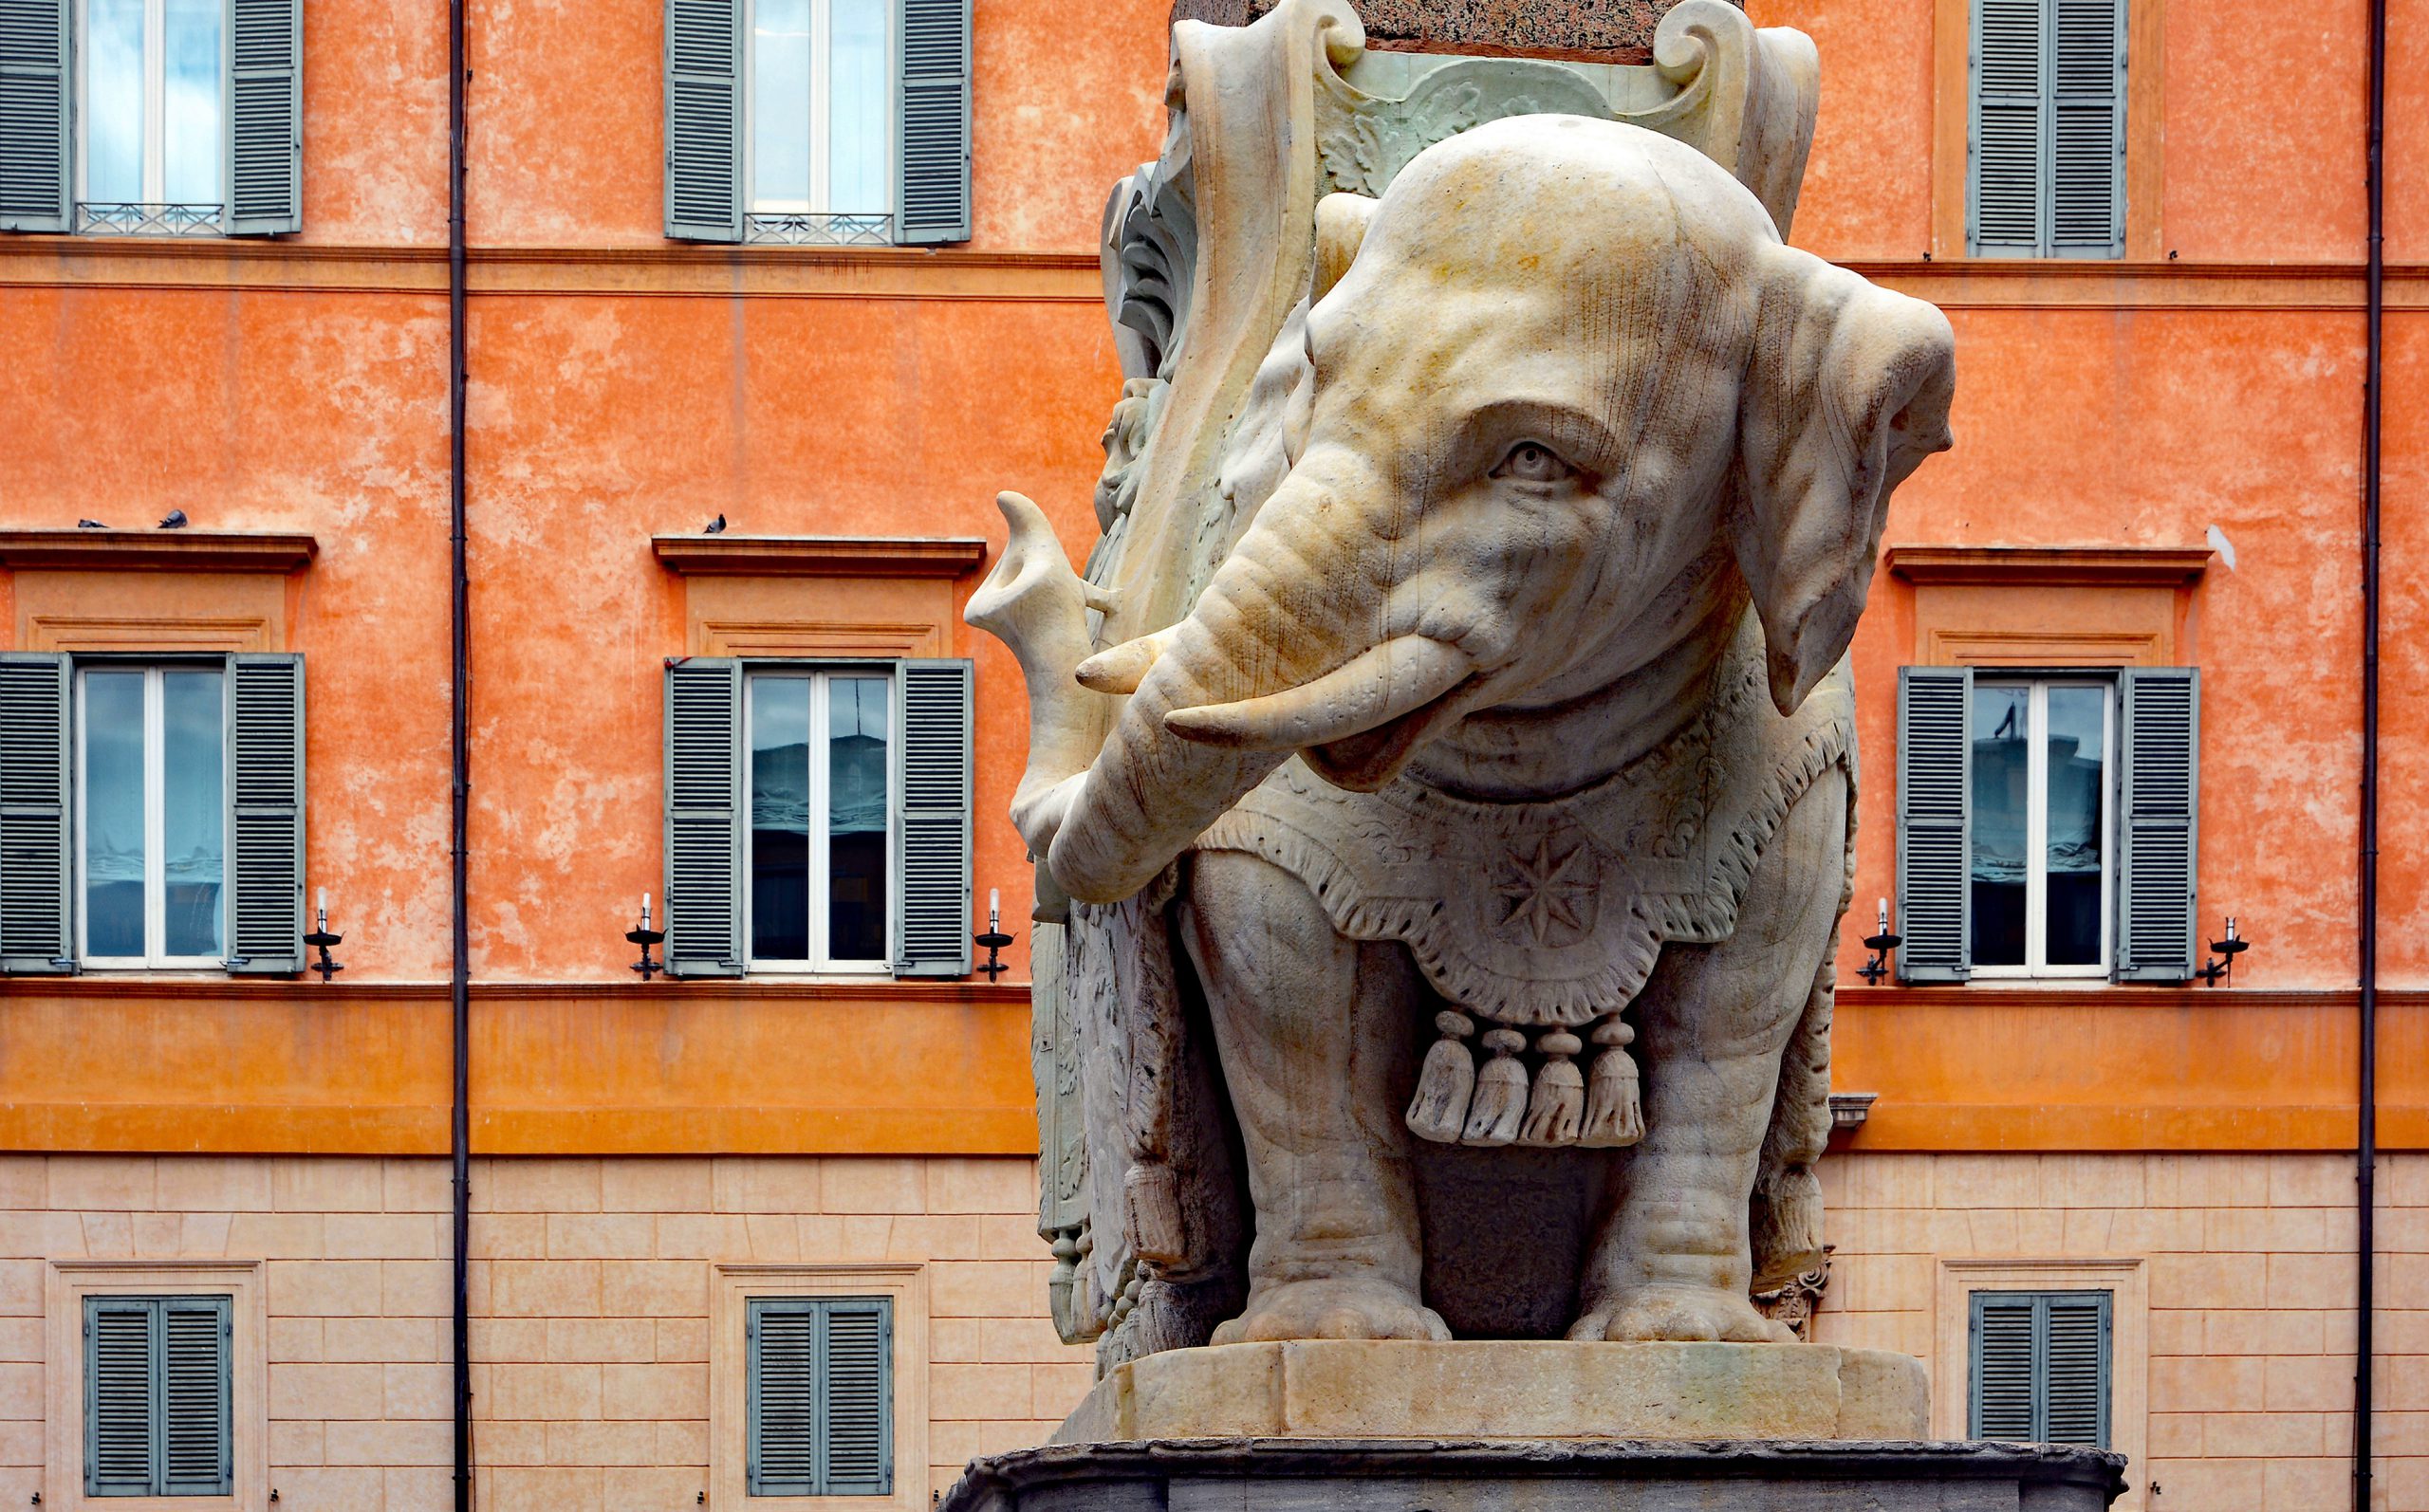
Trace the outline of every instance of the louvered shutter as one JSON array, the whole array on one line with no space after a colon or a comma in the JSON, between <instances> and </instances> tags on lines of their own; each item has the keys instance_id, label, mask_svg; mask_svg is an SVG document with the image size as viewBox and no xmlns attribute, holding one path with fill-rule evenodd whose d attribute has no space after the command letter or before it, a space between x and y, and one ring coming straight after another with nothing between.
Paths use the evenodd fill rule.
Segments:
<instances>
[{"instance_id":1,"label":"louvered shutter","mask_svg":"<svg viewBox=\"0 0 2429 1512\"><path fill-rule=\"evenodd\" d=\"M1971 42L1967 233L1970 252L1975 255L2122 257L2124 193L2125 0L1975 0Z\"/></svg>"},{"instance_id":2,"label":"louvered shutter","mask_svg":"<svg viewBox=\"0 0 2429 1512\"><path fill-rule=\"evenodd\" d=\"M893 968L896 976L964 976L971 970L972 662L965 658L899 662L895 687L896 710L894 859Z\"/></svg>"},{"instance_id":3,"label":"louvered shutter","mask_svg":"<svg viewBox=\"0 0 2429 1512\"><path fill-rule=\"evenodd\" d=\"M293 975L302 971L306 849L305 672L302 654L236 654L229 656L228 783L229 817L229 970L237 974Z\"/></svg>"},{"instance_id":4,"label":"louvered shutter","mask_svg":"<svg viewBox=\"0 0 2429 1512\"><path fill-rule=\"evenodd\" d=\"M2036 255L2043 247L2042 189L2046 134L2044 104L2044 0L1974 0L1972 46L1971 138L1968 164L1970 251L1975 254Z\"/></svg>"},{"instance_id":5,"label":"louvered shutter","mask_svg":"<svg viewBox=\"0 0 2429 1512\"><path fill-rule=\"evenodd\" d=\"M157 1310L151 1299L87 1297L84 1317L85 1493L89 1496L141 1496L153 1492L158 1440L154 1320Z\"/></svg>"},{"instance_id":6,"label":"louvered shutter","mask_svg":"<svg viewBox=\"0 0 2429 1512\"><path fill-rule=\"evenodd\" d=\"M72 970L69 805L69 660L64 654L0 653L0 972L51 973Z\"/></svg>"},{"instance_id":7,"label":"louvered shutter","mask_svg":"<svg viewBox=\"0 0 2429 1512\"><path fill-rule=\"evenodd\" d=\"M971 0L902 0L899 12L898 241L905 244L961 243L971 238Z\"/></svg>"},{"instance_id":8,"label":"louvered shutter","mask_svg":"<svg viewBox=\"0 0 2429 1512\"><path fill-rule=\"evenodd\" d=\"M160 1359L160 1489L164 1495L224 1496L232 1492L232 1468L231 1378L231 1300L220 1297L161 1298L158 1321Z\"/></svg>"},{"instance_id":9,"label":"louvered shutter","mask_svg":"<svg viewBox=\"0 0 2429 1512\"><path fill-rule=\"evenodd\" d=\"M69 0L0 0L0 231L65 232L69 224Z\"/></svg>"},{"instance_id":10,"label":"louvered shutter","mask_svg":"<svg viewBox=\"0 0 2429 1512\"><path fill-rule=\"evenodd\" d=\"M2123 256L2124 176L2124 0L2050 0L2054 63L2049 128L2050 143L2049 249L2058 256L2116 257Z\"/></svg>"},{"instance_id":11,"label":"louvered shutter","mask_svg":"<svg viewBox=\"0 0 2429 1512\"><path fill-rule=\"evenodd\" d=\"M891 1302L883 1299L839 1299L825 1301L821 1495L889 1495L892 1489L890 1370L891 1349Z\"/></svg>"},{"instance_id":12,"label":"louvered shutter","mask_svg":"<svg viewBox=\"0 0 2429 1512\"><path fill-rule=\"evenodd\" d=\"M748 1408L747 1433L748 1490L751 1496L806 1496L817 1494L819 1353L817 1303L808 1299L752 1299L747 1304Z\"/></svg>"},{"instance_id":13,"label":"louvered shutter","mask_svg":"<svg viewBox=\"0 0 2429 1512\"><path fill-rule=\"evenodd\" d=\"M292 232L300 230L302 97L302 0L229 0L229 83L223 161L227 177L225 228L229 234L254 235Z\"/></svg>"},{"instance_id":14,"label":"louvered shutter","mask_svg":"<svg viewBox=\"0 0 2429 1512\"><path fill-rule=\"evenodd\" d=\"M735 976L743 972L742 875L744 811L741 742L742 662L730 658L693 658L667 662L665 690L665 962L676 976Z\"/></svg>"},{"instance_id":15,"label":"louvered shutter","mask_svg":"<svg viewBox=\"0 0 2429 1512\"><path fill-rule=\"evenodd\" d=\"M1972 1295L1969 1412L1969 1438L2107 1447L2108 1436L2112 1293L2090 1290L2060 1292L1976 1292Z\"/></svg>"},{"instance_id":16,"label":"louvered shutter","mask_svg":"<svg viewBox=\"0 0 2429 1512\"><path fill-rule=\"evenodd\" d=\"M742 87L742 0L666 0L664 14L664 127L666 234L671 238L724 242L741 241Z\"/></svg>"},{"instance_id":17,"label":"louvered shutter","mask_svg":"<svg viewBox=\"0 0 2429 1512\"><path fill-rule=\"evenodd\" d=\"M747 1374L746 1473L751 1496L890 1495L892 1490L891 1300L882 1298L771 1298L749 1300L746 1310Z\"/></svg>"},{"instance_id":18,"label":"louvered shutter","mask_svg":"<svg viewBox=\"0 0 2429 1512\"><path fill-rule=\"evenodd\" d=\"M1964 981L1970 976L1972 749L1970 734L1971 668L1907 667L1900 669L1897 872L1900 981L1911 983Z\"/></svg>"},{"instance_id":19,"label":"louvered shutter","mask_svg":"<svg viewBox=\"0 0 2429 1512\"><path fill-rule=\"evenodd\" d=\"M2190 980L2197 966L2197 886L2198 672L2192 668L2128 668L2120 673L2119 854L2117 980L2179 983Z\"/></svg>"}]
</instances>

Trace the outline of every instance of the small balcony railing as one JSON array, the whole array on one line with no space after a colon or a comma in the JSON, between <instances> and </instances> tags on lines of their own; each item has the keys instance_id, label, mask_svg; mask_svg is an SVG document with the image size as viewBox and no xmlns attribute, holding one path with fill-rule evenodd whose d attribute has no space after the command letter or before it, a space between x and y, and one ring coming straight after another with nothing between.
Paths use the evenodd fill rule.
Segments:
<instances>
[{"instance_id":1,"label":"small balcony railing","mask_svg":"<svg viewBox=\"0 0 2429 1512\"><path fill-rule=\"evenodd\" d=\"M752 213L745 216L745 242L751 244L817 246L891 246L894 240L894 216L887 214L805 213Z\"/></svg>"},{"instance_id":2,"label":"small balcony railing","mask_svg":"<svg viewBox=\"0 0 2429 1512\"><path fill-rule=\"evenodd\" d=\"M74 227L75 232L108 235L216 236L222 233L224 207L217 203L80 202L75 206Z\"/></svg>"}]
</instances>

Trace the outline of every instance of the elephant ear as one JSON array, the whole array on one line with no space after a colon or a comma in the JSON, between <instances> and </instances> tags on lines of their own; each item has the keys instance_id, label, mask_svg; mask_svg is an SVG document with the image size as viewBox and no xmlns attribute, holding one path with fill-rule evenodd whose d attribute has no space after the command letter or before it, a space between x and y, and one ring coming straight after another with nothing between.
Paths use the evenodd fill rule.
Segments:
<instances>
[{"instance_id":1,"label":"elephant ear","mask_svg":"<svg viewBox=\"0 0 2429 1512\"><path fill-rule=\"evenodd\" d=\"M1792 248L1766 249L1761 298L1739 413L1739 480L1727 528L1766 636L1770 691L1782 712L1793 711L1845 655L1865 599L1891 494L1929 454L1950 447L1949 415L1954 384L1954 336L1946 319L1929 304L1892 292Z\"/></svg>"}]
</instances>

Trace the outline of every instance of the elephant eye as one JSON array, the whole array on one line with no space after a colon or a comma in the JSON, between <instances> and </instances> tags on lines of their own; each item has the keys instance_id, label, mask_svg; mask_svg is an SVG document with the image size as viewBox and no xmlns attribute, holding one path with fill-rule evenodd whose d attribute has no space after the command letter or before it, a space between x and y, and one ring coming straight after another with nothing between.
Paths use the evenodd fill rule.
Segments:
<instances>
[{"instance_id":1,"label":"elephant eye","mask_svg":"<svg viewBox=\"0 0 2429 1512\"><path fill-rule=\"evenodd\" d=\"M1576 470L1547 447L1538 442L1525 441L1514 446L1492 470L1490 476L1537 483L1551 483L1573 476Z\"/></svg>"}]
</instances>

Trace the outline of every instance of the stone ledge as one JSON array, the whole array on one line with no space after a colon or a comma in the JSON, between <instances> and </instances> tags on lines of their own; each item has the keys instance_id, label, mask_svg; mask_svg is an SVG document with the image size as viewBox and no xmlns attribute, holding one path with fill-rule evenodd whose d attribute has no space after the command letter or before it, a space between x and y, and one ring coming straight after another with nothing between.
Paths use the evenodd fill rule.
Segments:
<instances>
[{"instance_id":1,"label":"stone ledge","mask_svg":"<svg viewBox=\"0 0 2429 1512\"><path fill-rule=\"evenodd\" d=\"M1122 1364L1103 1378L1052 1438L1053 1444L1199 1438L1547 1440L1916 1440L1929 1434L1929 1380L1921 1363L1903 1354L1801 1344L1615 1343L1514 1340L1409 1341L1310 1340L1169 1351Z\"/></svg>"}]
</instances>

